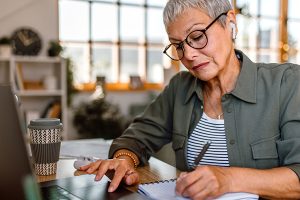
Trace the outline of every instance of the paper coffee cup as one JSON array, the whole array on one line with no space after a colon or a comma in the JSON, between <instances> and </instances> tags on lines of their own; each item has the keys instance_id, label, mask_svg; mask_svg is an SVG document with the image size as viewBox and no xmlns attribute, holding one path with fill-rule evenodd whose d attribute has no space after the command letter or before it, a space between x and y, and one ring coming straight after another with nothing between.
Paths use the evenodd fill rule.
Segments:
<instances>
[{"instance_id":1,"label":"paper coffee cup","mask_svg":"<svg viewBox=\"0 0 300 200\"><path fill-rule=\"evenodd\" d=\"M57 162L59 159L60 148L61 142L61 138L62 124L59 119L53 118L40 118L42 119L31 120L28 126L29 131L30 135L30 145L32 153L33 163L35 171L37 175L50 175L56 173L57 166Z\"/></svg>"}]
</instances>

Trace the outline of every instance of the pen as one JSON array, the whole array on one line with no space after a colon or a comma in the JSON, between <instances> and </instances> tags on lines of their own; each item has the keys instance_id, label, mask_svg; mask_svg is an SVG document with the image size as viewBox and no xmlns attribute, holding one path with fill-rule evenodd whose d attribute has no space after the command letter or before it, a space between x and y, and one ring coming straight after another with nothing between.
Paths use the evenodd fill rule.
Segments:
<instances>
[{"instance_id":1,"label":"pen","mask_svg":"<svg viewBox=\"0 0 300 200\"><path fill-rule=\"evenodd\" d=\"M207 141L205 144L197 157L194 162L194 168L199 164L201 160L204 156L209 147L211 143L211 141Z\"/></svg>"}]
</instances>

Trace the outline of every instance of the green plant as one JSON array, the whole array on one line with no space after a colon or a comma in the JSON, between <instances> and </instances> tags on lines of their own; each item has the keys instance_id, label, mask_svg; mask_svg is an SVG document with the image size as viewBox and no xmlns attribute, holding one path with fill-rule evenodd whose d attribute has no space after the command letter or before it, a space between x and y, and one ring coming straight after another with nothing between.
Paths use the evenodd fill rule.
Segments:
<instances>
[{"instance_id":1,"label":"green plant","mask_svg":"<svg viewBox=\"0 0 300 200\"><path fill-rule=\"evenodd\" d=\"M49 42L48 55L52 57L57 56L61 55L60 54L63 50L63 48L58 41L55 41L53 40Z\"/></svg>"},{"instance_id":2,"label":"green plant","mask_svg":"<svg viewBox=\"0 0 300 200\"><path fill-rule=\"evenodd\" d=\"M10 45L11 43L11 39L9 37L5 36L1 38L0 39L0 45Z\"/></svg>"},{"instance_id":3,"label":"green plant","mask_svg":"<svg viewBox=\"0 0 300 200\"><path fill-rule=\"evenodd\" d=\"M120 136L125 129L125 118L121 114L118 107L106 101L105 98L99 98L87 103L82 103L75 111L73 121L74 126L82 136L84 138L97 138L112 139Z\"/></svg>"}]
</instances>

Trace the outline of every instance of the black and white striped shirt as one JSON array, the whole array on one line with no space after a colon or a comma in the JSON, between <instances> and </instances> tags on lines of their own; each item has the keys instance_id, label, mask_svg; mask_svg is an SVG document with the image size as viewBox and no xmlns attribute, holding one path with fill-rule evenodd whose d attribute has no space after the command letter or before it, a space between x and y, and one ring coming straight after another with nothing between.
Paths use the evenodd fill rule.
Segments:
<instances>
[{"instance_id":1,"label":"black and white striped shirt","mask_svg":"<svg viewBox=\"0 0 300 200\"><path fill-rule=\"evenodd\" d=\"M188 140L187 153L187 157L188 163L190 167L194 166L194 161L198 155L201 151L204 145L208 141L212 142L209 147L204 156L200 162L200 165L206 165L225 166L229 166L225 132L224 121L223 119L213 119L209 117L204 113L203 113L202 117L196 126L193 132Z\"/></svg>"}]
</instances>

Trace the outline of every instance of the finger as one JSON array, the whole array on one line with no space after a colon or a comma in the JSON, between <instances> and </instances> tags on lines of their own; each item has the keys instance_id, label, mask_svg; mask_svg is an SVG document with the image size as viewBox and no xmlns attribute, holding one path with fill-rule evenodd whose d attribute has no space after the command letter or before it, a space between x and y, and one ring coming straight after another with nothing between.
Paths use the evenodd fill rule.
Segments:
<instances>
[{"instance_id":1,"label":"finger","mask_svg":"<svg viewBox=\"0 0 300 200\"><path fill-rule=\"evenodd\" d=\"M117 164L115 160L105 160L105 162L104 160L98 168L98 171L95 178L95 181L97 181L101 180L103 176L104 176L107 171L117 168L115 167Z\"/></svg>"},{"instance_id":2,"label":"finger","mask_svg":"<svg viewBox=\"0 0 300 200\"><path fill-rule=\"evenodd\" d=\"M196 173L196 171L191 171L193 172L186 173L181 176L179 180L177 178L176 187L176 192L179 196L180 195L184 196L184 192L187 193L186 191L188 187L189 187L197 181L201 179L202 175L201 173Z\"/></svg>"},{"instance_id":3,"label":"finger","mask_svg":"<svg viewBox=\"0 0 300 200\"><path fill-rule=\"evenodd\" d=\"M101 163L101 160L98 160L98 161L90 163L90 164L80 167L80 171L81 170L85 171L90 174L96 171Z\"/></svg>"},{"instance_id":4,"label":"finger","mask_svg":"<svg viewBox=\"0 0 300 200\"><path fill-rule=\"evenodd\" d=\"M192 183L187 187L183 190L182 195L182 196L186 197L190 197L192 199L206 199L210 193L211 191L208 185L204 184L203 179L200 178ZM196 195L197 197L197 198L195 197Z\"/></svg>"},{"instance_id":5,"label":"finger","mask_svg":"<svg viewBox=\"0 0 300 200\"><path fill-rule=\"evenodd\" d=\"M188 173L186 172L181 172L179 175L178 179L177 177L177 181L178 181L182 178Z\"/></svg>"},{"instance_id":6,"label":"finger","mask_svg":"<svg viewBox=\"0 0 300 200\"><path fill-rule=\"evenodd\" d=\"M208 199L206 200L212 199L216 199L211 197L213 196L210 195L211 191L209 189L203 188L203 190L196 190L199 191L191 194L188 194L188 197L192 199Z\"/></svg>"},{"instance_id":7,"label":"finger","mask_svg":"<svg viewBox=\"0 0 300 200\"><path fill-rule=\"evenodd\" d=\"M139 174L135 171L131 172L130 173L125 175L124 177L124 181L126 185L132 185L138 183L139 179Z\"/></svg>"},{"instance_id":8,"label":"finger","mask_svg":"<svg viewBox=\"0 0 300 200\"><path fill-rule=\"evenodd\" d=\"M91 162L90 164L83 166L80 167L79 170L85 171L91 166Z\"/></svg>"},{"instance_id":9,"label":"finger","mask_svg":"<svg viewBox=\"0 0 300 200\"><path fill-rule=\"evenodd\" d=\"M86 165L80 167L79 169L83 171L85 171L91 167L91 166L95 164L95 163L100 164L102 160L97 160L97 161L90 163Z\"/></svg>"},{"instance_id":10,"label":"finger","mask_svg":"<svg viewBox=\"0 0 300 200\"><path fill-rule=\"evenodd\" d=\"M126 168L124 168L124 167L120 165L121 166L117 166L119 167L115 169L115 173L113 178L108 189L108 192L112 192L116 190L126 173Z\"/></svg>"}]
</instances>

